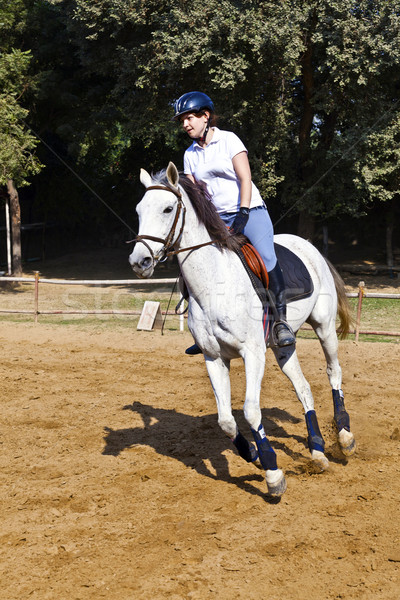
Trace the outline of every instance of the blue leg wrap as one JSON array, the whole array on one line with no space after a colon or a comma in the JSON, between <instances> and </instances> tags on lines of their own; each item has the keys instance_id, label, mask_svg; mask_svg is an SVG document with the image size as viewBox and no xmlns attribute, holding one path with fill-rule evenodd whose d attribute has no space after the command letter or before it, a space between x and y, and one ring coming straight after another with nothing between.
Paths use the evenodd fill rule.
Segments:
<instances>
[{"instance_id":1,"label":"blue leg wrap","mask_svg":"<svg viewBox=\"0 0 400 600\"><path fill-rule=\"evenodd\" d=\"M277 461L275 452L271 446L266 436L264 429L262 425L260 425L257 431L252 429L251 430L255 440L257 446L259 459L264 470L277 470Z\"/></svg>"},{"instance_id":2,"label":"blue leg wrap","mask_svg":"<svg viewBox=\"0 0 400 600\"><path fill-rule=\"evenodd\" d=\"M308 433L308 446L311 452L313 450L318 450L324 453L325 444L321 433L319 427L316 414L314 410L311 410L306 413L305 417Z\"/></svg>"},{"instance_id":3,"label":"blue leg wrap","mask_svg":"<svg viewBox=\"0 0 400 600\"><path fill-rule=\"evenodd\" d=\"M239 454L245 461L250 462L254 462L258 458L258 454L253 444L250 444L246 438L238 431L237 437L232 440Z\"/></svg>"},{"instance_id":4,"label":"blue leg wrap","mask_svg":"<svg viewBox=\"0 0 400 600\"><path fill-rule=\"evenodd\" d=\"M332 390L334 409L334 419L339 433L343 428L350 432L350 421L349 416L345 409L344 404L344 398L342 390Z\"/></svg>"}]
</instances>

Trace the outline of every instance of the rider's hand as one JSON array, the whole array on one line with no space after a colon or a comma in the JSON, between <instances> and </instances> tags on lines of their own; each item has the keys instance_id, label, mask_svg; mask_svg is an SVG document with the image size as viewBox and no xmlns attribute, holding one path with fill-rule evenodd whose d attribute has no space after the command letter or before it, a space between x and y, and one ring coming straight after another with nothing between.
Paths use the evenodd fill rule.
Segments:
<instances>
[{"instance_id":1,"label":"rider's hand","mask_svg":"<svg viewBox=\"0 0 400 600\"><path fill-rule=\"evenodd\" d=\"M248 221L249 217L249 212L250 212L249 208L245 207L240 207L239 211L238 212L235 217L235 218L231 227L232 231L237 234L242 233Z\"/></svg>"}]
</instances>

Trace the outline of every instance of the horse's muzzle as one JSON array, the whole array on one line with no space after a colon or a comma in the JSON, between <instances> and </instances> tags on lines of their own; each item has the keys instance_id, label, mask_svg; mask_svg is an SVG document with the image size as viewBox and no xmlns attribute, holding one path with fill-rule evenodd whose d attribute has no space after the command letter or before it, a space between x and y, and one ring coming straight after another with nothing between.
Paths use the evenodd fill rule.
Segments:
<instances>
[{"instance_id":1,"label":"horse's muzzle","mask_svg":"<svg viewBox=\"0 0 400 600\"><path fill-rule=\"evenodd\" d=\"M154 271L154 259L150 256L135 256L135 251L133 251L129 258L129 262L133 270L139 277L143 278L147 278L151 277Z\"/></svg>"}]
</instances>

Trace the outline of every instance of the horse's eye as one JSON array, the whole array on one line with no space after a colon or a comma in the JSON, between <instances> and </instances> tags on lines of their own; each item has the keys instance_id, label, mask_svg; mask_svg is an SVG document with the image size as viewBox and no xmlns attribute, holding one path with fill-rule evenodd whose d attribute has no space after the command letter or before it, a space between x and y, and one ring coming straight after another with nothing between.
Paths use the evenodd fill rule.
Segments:
<instances>
[{"instance_id":1,"label":"horse's eye","mask_svg":"<svg viewBox=\"0 0 400 600\"><path fill-rule=\"evenodd\" d=\"M170 206L166 208L165 208L163 212L165 213L169 213L172 212L173 208L174 207Z\"/></svg>"}]
</instances>

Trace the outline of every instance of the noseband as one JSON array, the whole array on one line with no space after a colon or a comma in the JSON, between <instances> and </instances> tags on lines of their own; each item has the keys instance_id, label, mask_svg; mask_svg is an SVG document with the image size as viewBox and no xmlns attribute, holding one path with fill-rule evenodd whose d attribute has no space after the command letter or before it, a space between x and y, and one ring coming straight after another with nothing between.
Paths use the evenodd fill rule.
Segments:
<instances>
[{"instance_id":1,"label":"noseband","mask_svg":"<svg viewBox=\"0 0 400 600\"><path fill-rule=\"evenodd\" d=\"M153 263L164 262L168 257L182 252L196 249L214 243L212 240L208 242L185 248L174 250L173 247L181 239L185 223L186 208L183 202L181 192L177 189L171 187L160 185L154 185L146 188L146 192L150 190L161 190L171 192L176 196L178 201L176 213L170 231L165 239L154 236L146 235L138 235L131 241L136 242L140 242L144 244L150 253ZM150 246L145 240L155 241L164 244L160 251L155 254ZM176 229L181 212L182 212L182 224L178 235L174 241L174 238Z\"/></svg>"}]
</instances>

